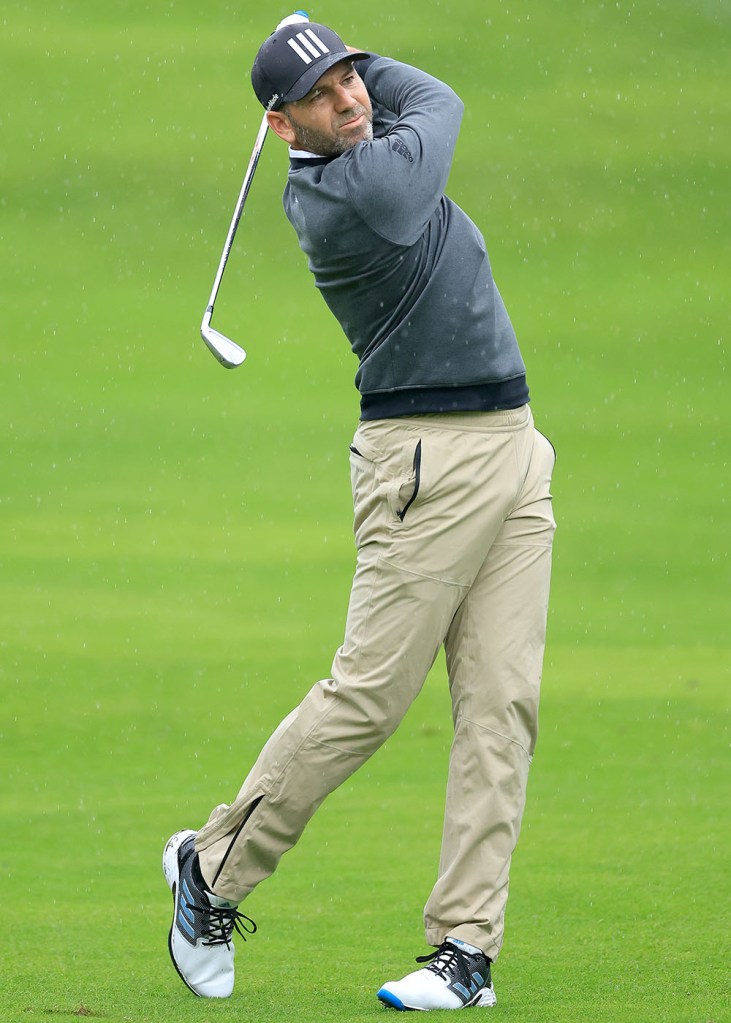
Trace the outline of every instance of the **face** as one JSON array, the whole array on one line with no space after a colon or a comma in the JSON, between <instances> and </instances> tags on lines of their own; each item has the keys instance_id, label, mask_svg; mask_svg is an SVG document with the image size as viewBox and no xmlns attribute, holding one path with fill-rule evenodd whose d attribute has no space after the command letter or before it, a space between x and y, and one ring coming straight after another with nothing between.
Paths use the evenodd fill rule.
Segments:
<instances>
[{"instance_id":1,"label":"face","mask_svg":"<svg viewBox=\"0 0 731 1023\"><path fill-rule=\"evenodd\" d=\"M268 114L269 124L292 148L329 156L339 155L360 142L373 140L372 109L365 85L355 70L352 61L342 61L326 72L303 99L289 103L282 110Z\"/></svg>"}]
</instances>

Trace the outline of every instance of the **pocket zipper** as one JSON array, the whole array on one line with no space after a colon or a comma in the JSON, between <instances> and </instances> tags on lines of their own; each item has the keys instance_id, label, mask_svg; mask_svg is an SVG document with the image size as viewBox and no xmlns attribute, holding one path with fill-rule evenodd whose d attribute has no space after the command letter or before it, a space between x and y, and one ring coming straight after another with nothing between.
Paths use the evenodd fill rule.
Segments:
<instances>
[{"instance_id":1,"label":"pocket zipper","mask_svg":"<svg viewBox=\"0 0 731 1023\"><path fill-rule=\"evenodd\" d=\"M401 511L397 511L397 515L402 523L409 509L416 499L419 492L420 486L421 458L422 442L420 438L417 444L414 455L413 466L413 470L415 478L414 490L409 500Z\"/></svg>"}]
</instances>

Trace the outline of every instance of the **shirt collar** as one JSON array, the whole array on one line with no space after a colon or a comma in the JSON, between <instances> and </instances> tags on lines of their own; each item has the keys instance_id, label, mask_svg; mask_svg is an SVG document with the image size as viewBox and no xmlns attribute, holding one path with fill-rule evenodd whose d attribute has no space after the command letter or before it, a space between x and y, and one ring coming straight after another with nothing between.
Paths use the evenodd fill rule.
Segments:
<instances>
[{"instance_id":1,"label":"shirt collar","mask_svg":"<svg viewBox=\"0 0 731 1023\"><path fill-rule=\"evenodd\" d=\"M300 160L312 160L323 159L322 154L317 154L302 150L294 149L289 146L289 155L291 159Z\"/></svg>"}]
</instances>

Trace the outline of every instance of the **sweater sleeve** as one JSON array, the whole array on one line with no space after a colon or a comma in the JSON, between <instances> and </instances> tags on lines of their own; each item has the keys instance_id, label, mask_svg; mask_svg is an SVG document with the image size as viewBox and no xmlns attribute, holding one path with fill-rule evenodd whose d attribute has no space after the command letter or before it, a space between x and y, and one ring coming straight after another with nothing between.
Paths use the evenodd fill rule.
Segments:
<instances>
[{"instance_id":1,"label":"sweater sleeve","mask_svg":"<svg viewBox=\"0 0 731 1023\"><path fill-rule=\"evenodd\" d=\"M424 72L393 60L379 57L365 70L364 79L376 111L381 107L392 114L392 122L386 134L369 143L361 143L352 150L347 164L346 179L350 200L363 220L381 236L396 244L412 245L423 232L444 195L463 112L463 103L451 88Z\"/></svg>"}]
</instances>

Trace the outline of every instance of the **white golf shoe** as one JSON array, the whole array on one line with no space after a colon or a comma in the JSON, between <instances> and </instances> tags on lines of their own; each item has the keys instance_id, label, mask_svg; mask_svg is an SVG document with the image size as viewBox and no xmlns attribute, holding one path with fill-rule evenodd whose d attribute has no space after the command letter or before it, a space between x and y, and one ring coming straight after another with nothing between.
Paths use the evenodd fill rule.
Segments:
<instances>
[{"instance_id":1,"label":"white golf shoe","mask_svg":"<svg viewBox=\"0 0 731 1023\"><path fill-rule=\"evenodd\" d=\"M182 830L173 835L166 844L163 855L163 871L174 898L174 914L168 942L171 959L182 980L198 997L223 998L231 995L234 983L234 956L233 931L237 931L243 937L256 931L256 925L247 917L237 911L237 905L216 897L205 889L194 846L195 832L191 830Z\"/></svg>"},{"instance_id":2,"label":"white golf shoe","mask_svg":"<svg viewBox=\"0 0 731 1023\"><path fill-rule=\"evenodd\" d=\"M492 985L490 963L480 949L452 937L447 937L440 947L429 955L417 958L417 962L429 962L428 966L411 973L399 981L390 981L383 985L377 994L378 999L386 1005L401 1011L414 1010L418 1011L460 1009L470 1007L489 1007L496 1004L496 996Z\"/></svg>"}]
</instances>

